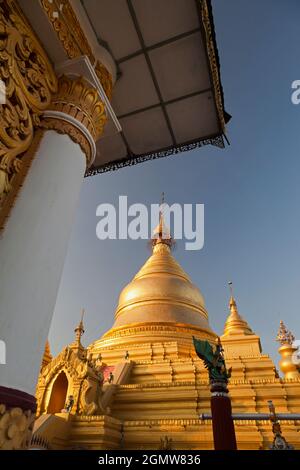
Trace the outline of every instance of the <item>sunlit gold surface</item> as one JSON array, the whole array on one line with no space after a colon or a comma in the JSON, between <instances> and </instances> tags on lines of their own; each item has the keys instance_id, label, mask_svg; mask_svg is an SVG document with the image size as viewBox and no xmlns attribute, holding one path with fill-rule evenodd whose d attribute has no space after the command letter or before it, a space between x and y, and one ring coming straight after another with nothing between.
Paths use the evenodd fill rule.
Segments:
<instances>
[{"instance_id":1,"label":"sunlit gold surface","mask_svg":"<svg viewBox=\"0 0 300 470\"><path fill-rule=\"evenodd\" d=\"M299 378L300 374L299 359L298 360L298 365L296 362L296 358L297 348L289 344L285 344L280 347L278 351L281 356L279 363L280 368L284 375L286 379L292 379Z\"/></svg>"},{"instance_id":2,"label":"sunlit gold surface","mask_svg":"<svg viewBox=\"0 0 300 470\"><path fill-rule=\"evenodd\" d=\"M208 316L206 311L203 297L199 290L191 281L189 277L173 257L169 246L165 243L157 243L153 249L153 253L133 279L123 290L121 293L115 315L116 319L113 328L128 327L132 324L140 323L165 324L171 324L193 325L192 328L205 331L211 335L211 339L215 339L215 335L211 330L208 321Z\"/></svg>"},{"instance_id":3,"label":"sunlit gold surface","mask_svg":"<svg viewBox=\"0 0 300 470\"><path fill-rule=\"evenodd\" d=\"M61 415L45 416L45 405L50 399L53 377L63 371L69 376L69 387L80 404L80 391L74 370L73 354L66 358L62 353L43 369L39 380L38 397L40 415L35 428L35 435L47 440L58 449L74 448L103 449L160 449L162 439L172 440L172 449L213 449L212 422L199 420L200 413L210 413L210 388L206 368L193 351L192 336L215 342L216 336L209 327L203 296L170 253L169 239L154 242L153 253L131 282L121 293L114 326L99 339L92 343L85 352L90 368L112 368L114 377L112 383L105 382L97 397L92 387L93 402L97 403L98 411L89 416L84 412L72 411L69 418ZM300 375L287 380L279 378L275 365L268 355L261 353L260 339L239 314L235 300L230 298L230 312L221 341L224 348L227 367L233 367L229 387L234 413L268 412L268 400L272 398L278 412L300 412ZM274 439L270 422L249 421L236 422L238 449L268 449ZM296 448L300 449L300 425L293 421L285 421L283 435Z\"/></svg>"},{"instance_id":4,"label":"sunlit gold surface","mask_svg":"<svg viewBox=\"0 0 300 470\"><path fill-rule=\"evenodd\" d=\"M98 92L88 81L81 77L60 76L58 83L58 89L52 100L50 110L62 112L68 114L83 124L88 129L95 141L99 138L103 131L104 125L107 119L105 106L100 97Z\"/></svg>"},{"instance_id":5,"label":"sunlit gold surface","mask_svg":"<svg viewBox=\"0 0 300 470\"><path fill-rule=\"evenodd\" d=\"M300 377L300 365L298 348L294 345L295 337L290 330L288 330L286 326L281 319L278 333L276 339L280 343L280 347L278 351L281 356L279 363L280 368L284 375L286 379L292 379Z\"/></svg>"},{"instance_id":6,"label":"sunlit gold surface","mask_svg":"<svg viewBox=\"0 0 300 470\"><path fill-rule=\"evenodd\" d=\"M52 26L69 58L72 59L86 54L95 68L95 71L108 98L111 99L112 95L112 75L100 61L96 59L88 40L72 7L69 0L41 0L41 5L47 15L48 19Z\"/></svg>"},{"instance_id":7,"label":"sunlit gold surface","mask_svg":"<svg viewBox=\"0 0 300 470\"><path fill-rule=\"evenodd\" d=\"M253 333L247 322L245 321L239 313L237 307L235 299L231 296L229 304L230 312L230 314L225 323L224 335L241 334L251 334Z\"/></svg>"}]
</instances>

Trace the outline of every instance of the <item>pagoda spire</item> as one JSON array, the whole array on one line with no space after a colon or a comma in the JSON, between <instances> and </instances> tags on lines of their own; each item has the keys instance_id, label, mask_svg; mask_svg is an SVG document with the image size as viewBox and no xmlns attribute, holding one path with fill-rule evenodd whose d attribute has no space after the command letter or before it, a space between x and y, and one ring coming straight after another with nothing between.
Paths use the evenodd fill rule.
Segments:
<instances>
[{"instance_id":1,"label":"pagoda spire","mask_svg":"<svg viewBox=\"0 0 300 470\"><path fill-rule=\"evenodd\" d=\"M230 313L226 321L224 331L224 335L238 334L242 334L246 335L253 334L253 332L244 318L239 314L236 301L233 295L233 284L231 280L228 284L229 284L230 294L229 307Z\"/></svg>"},{"instance_id":2,"label":"pagoda spire","mask_svg":"<svg viewBox=\"0 0 300 470\"><path fill-rule=\"evenodd\" d=\"M47 364L51 362L52 358L52 356L51 354L49 341L48 338L45 344L45 347L43 356L42 361L42 368L46 366Z\"/></svg>"},{"instance_id":3,"label":"pagoda spire","mask_svg":"<svg viewBox=\"0 0 300 470\"><path fill-rule=\"evenodd\" d=\"M75 343L76 341L79 346L81 343L81 337L84 333L85 332L83 323L84 313L85 315L85 310L83 309L81 309L81 318L79 323L75 329L74 331L75 333Z\"/></svg>"},{"instance_id":4,"label":"pagoda spire","mask_svg":"<svg viewBox=\"0 0 300 470\"><path fill-rule=\"evenodd\" d=\"M86 350L84 346L83 346L81 342L81 338L85 331L83 321L85 311L83 308L81 311L81 317L79 323L74 330L75 335L75 339L74 340L69 346L73 351L81 357L85 354L86 354Z\"/></svg>"},{"instance_id":5,"label":"pagoda spire","mask_svg":"<svg viewBox=\"0 0 300 470\"><path fill-rule=\"evenodd\" d=\"M155 229L154 228L152 239L152 244L153 248L159 244L163 244L169 246L167 247L172 248L174 245L174 241L170 234L170 229L166 226L164 218L165 200L165 195L163 191L162 193L161 202L159 212L159 222Z\"/></svg>"}]
</instances>

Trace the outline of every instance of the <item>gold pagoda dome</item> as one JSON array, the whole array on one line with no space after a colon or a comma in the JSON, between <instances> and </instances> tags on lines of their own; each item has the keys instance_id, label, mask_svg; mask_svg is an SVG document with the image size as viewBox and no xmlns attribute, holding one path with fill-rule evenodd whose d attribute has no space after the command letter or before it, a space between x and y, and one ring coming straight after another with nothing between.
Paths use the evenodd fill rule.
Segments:
<instances>
[{"instance_id":1,"label":"gold pagoda dome","mask_svg":"<svg viewBox=\"0 0 300 470\"><path fill-rule=\"evenodd\" d=\"M123 338L134 335L136 339L139 333L143 336L147 330L147 337L153 341L153 336L159 337L160 340L176 339L180 336L186 341L188 337L190 342L193 334L214 341L216 337L209 325L204 299L200 291L192 282L187 274L173 257L172 250L173 241L164 224L162 215L160 215L160 222L154 233L152 241L153 250L152 254L133 279L121 292L115 315L115 322L112 329L104 335L103 339L113 336L118 332Z\"/></svg>"},{"instance_id":2,"label":"gold pagoda dome","mask_svg":"<svg viewBox=\"0 0 300 470\"><path fill-rule=\"evenodd\" d=\"M116 318L114 327L125 325L142 321L145 322L170 322L185 323L208 328L207 315L203 297L200 291L191 281L189 277L174 258L168 245L163 242L158 242L153 249L153 253L128 285L123 290L120 295L118 305L115 316Z\"/></svg>"}]
</instances>

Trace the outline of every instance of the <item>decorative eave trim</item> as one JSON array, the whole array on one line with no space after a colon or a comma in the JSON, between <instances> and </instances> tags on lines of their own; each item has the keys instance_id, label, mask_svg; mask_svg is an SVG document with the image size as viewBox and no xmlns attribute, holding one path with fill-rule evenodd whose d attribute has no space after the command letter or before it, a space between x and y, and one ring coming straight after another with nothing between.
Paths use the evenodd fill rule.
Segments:
<instances>
[{"instance_id":1,"label":"decorative eave trim","mask_svg":"<svg viewBox=\"0 0 300 470\"><path fill-rule=\"evenodd\" d=\"M202 26L202 36L206 46L206 54L209 67L211 80L213 84L213 89L216 107L217 112L221 126L221 131L225 133L225 125L232 117L225 111L224 102L224 95L220 75L220 63L215 31L211 0L196 0L198 10Z\"/></svg>"},{"instance_id":2,"label":"decorative eave trim","mask_svg":"<svg viewBox=\"0 0 300 470\"><path fill-rule=\"evenodd\" d=\"M199 140L197 140L160 150L154 152L136 155L131 155L119 160L115 160L98 167L91 168L87 171L85 175L86 177L93 176L99 174L117 170L128 166L132 166L143 162L171 156L186 152L207 145L212 145L221 148L225 148L223 137L222 135L218 135L218 136L206 138Z\"/></svg>"}]
</instances>

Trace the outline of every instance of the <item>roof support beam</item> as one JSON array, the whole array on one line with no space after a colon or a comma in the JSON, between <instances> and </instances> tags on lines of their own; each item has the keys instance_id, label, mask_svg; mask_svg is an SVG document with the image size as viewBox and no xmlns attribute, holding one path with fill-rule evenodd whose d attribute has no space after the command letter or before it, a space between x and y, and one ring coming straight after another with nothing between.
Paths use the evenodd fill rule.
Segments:
<instances>
[{"instance_id":1,"label":"roof support beam","mask_svg":"<svg viewBox=\"0 0 300 470\"><path fill-rule=\"evenodd\" d=\"M144 51L150 52L151 51L164 46L185 38L200 32L200 27L198 27L194 29L175 36L173 37L157 43L150 46L145 46L145 48L123 57L117 60L116 61L117 65L122 63L138 56L144 53Z\"/></svg>"},{"instance_id":2,"label":"roof support beam","mask_svg":"<svg viewBox=\"0 0 300 470\"><path fill-rule=\"evenodd\" d=\"M138 36L139 40L141 44L143 53L144 53L145 57L157 94L159 98L160 103L166 122L169 131L171 136L173 145L176 145L176 141L174 133L171 124L161 92L156 76L154 72L150 58L146 47L144 41L138 21L131 0L127 0L127 4Z\"/></svg>"}]
</instances>

